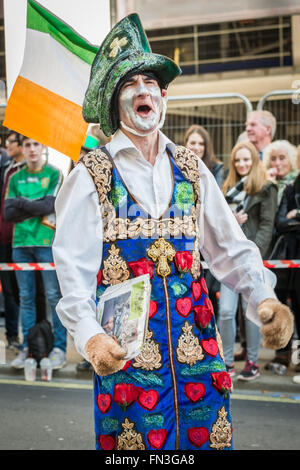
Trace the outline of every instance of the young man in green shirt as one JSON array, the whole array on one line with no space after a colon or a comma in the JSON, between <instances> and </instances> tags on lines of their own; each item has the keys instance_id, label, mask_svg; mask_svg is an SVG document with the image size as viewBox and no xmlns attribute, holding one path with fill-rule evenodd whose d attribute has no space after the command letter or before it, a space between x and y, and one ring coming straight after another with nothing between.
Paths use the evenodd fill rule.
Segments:
<instances>
[{"instance_id":1,"label":"young man in green shirt","mask_svg":"<svg viewBox=\"0 0 300 470\"><path fill-rule=\"evenodd\" d=\"M1 185L0 232L0 262L12 262L12 251L13 223L5 220L4 215L4 202L10 177L27 164L22 149L22 135L14 131L9 131L5 143L9 160L4 163ZM1 271L0 276L4 298L5 314L5 329L9 349L15 349L19 350L20 345L18 336L19 314L19 291L16 279L15 271ZM46 301L44 291L44 287L40 271L35 271L36 285L36 299L37 319L45 318L46 312ZM3 162L1 159L1 166Z\"/></svg>"},{"instance_id":2,"label":"young man in green shirt","mask_svg":"<svg viewBox=\"0 0 300 470\"><path fill-rule=\"evenodd\" d=\"M41 262L53 262L52 251L52 246L55 230L55 225L48 222L54 214L54 204L56 196L62 183L62 174L59 169L45 162L43 156L44 145L32 139L23 136L22 147L26 161L26 165L10 177L5 200L5 219L15 223L13 238L13 262L18 263ZM17 270L16 275L20 293L20 311L22 324L23 342L22 348L18 356L12 361L11 365L16 368L23 368L28 352L27 337L29 329L35 324L36 318L35 293L36 289L34 271ZM55 271L45 270L42 274L45 290L52 312L54 339L54 347L49 356L53 369L61 368L65 363L66 341L66 331L59 319L56 312L56 306L61 296L59 285Z\"/></svg>"}]
</instances>

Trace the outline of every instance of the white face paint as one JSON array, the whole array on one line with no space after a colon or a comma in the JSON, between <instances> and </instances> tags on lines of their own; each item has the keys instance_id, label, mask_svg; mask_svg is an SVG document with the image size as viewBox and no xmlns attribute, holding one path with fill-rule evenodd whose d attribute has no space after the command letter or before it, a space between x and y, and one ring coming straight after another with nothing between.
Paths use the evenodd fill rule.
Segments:
<instances>
[{"instance_id":1,"label":"white face paint","mask_svg":"<svg viewBox=\"0 0 300 470\"><path fill-rule=\"evenodd\" d=\"M136 84L129 85L129 86L122 89L119 96L119 106L121 122L122 125L125 129L134 134L143 136L151 134L160 128L161 128L164 122L166 109L166 100L162 98L161 89L153 84L148 84L142 79Z\"/></svg>"}]
</instances>

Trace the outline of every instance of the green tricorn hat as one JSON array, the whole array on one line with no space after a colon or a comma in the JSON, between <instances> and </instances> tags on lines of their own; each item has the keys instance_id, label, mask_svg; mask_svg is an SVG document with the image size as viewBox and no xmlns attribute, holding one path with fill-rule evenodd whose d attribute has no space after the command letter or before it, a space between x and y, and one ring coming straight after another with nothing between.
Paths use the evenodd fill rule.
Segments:
<instances>
[{"instance_id":1,"label":"green tricorn hat","mask_svg":"<svg viewBox=\"0 0 300 470\"><path fill-rule=\"evenodd\" d=\"M174 61L162 55L152 53L150 45L138 15L133 13L118 22L106 37L99 49L92 64L90 80L83 104L83 116L86 121L92 123L99 123L102 130L106 136L112 135L119 128L119 122L117 104L114 98L114 93L119 91L119 85L126 75L135 73L152 72L158 79L160 86L164 88L181 73L181 70Z\"/></svg>"}]
</instances>

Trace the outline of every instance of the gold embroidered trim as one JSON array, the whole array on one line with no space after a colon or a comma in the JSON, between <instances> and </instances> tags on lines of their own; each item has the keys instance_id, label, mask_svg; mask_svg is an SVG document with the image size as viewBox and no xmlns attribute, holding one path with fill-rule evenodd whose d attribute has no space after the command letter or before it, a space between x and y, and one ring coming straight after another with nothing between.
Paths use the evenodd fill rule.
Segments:
<instances>
[{"instance_id":1,"label":"gold embroidered trim","mask_svg":"<svg viewBox=\"0 0 300 470\"><path fill-rule=\"evenodd\" d=\"M122 433L118 435L117 440L117 450L147 450L143 439L143 435L135 430L135 423L130 421L127 417L122 424L123 429Z\"/></svg>"},{"instance_id":2,"label":"gold embroidered trim","mask_svg":"<svg viewBox=\"0 0 300 470\"><path fill-rule=\"evenodd\" d=\"M143 238L150 239L157 235L161 237L179 237L184 234L187 238L193 238L196 236L195 221L194 223L195 218L193 214L195 211L194 207L191 215L185 215L181 218L177 217L158 220L154 219L146 219L138 217L133 220L126 218L116 218L116 214L115 210L108 213L108 218L104 235L104 242L116 241L118 239L130 239Z\"/></svg>"},{"instance_id":3,"label":"gold embroidered trim","mask_svg":"<svg viewBox=\"0 0 300 470\"><path fill-rule=\"evenodd\" d=\"M100 149L95 149L82 157L80 160L86 167L90 174L94 182L98 195L100 204L111 204L108 199L108 195L111 191L112 171L112 164L108 156Z\"/></svg>"},{"instance_id":4,"label":"gold embroidered trim","mask_svg":"<svg viewBox=\"0 0 300 470\"><path fill-rule=\"evenodd\" d=\"M193 259L193 263L191 268L190 271L191 274L194 279L198 279L200 277L201 273L201 258L199 248L199 243L198 236L196 236L195 239L194 245L194 249L192 253ZM197 226L197 221L196 224Z\"/></svg>"},{"instance_id":5,"label":"gold embroidered trim","mask_svg":"<svg viewBox=\"0 0 300 470\"><path fill-rule=\"evenodd\" d=\"M174 160L176 164L181 171L184 176L194 185L194 190L198 201L200 197L199 178L199 160L197 156L190 150L182 146L177 146L176 151L174 155Z\"/></svg>"},{"instance_id":6,"label":"gold embroidered trim","mask_svg":"<svg viewBox=\"0 0 300 470\"><path fill-rule=\"evenodd\" d=\"M160 345L152 338L154 333L150 330L148 330L145 341L143 345L141 353L135 357L133 364L132 362L132 367L142 369L147 371L160 369L162 366L162 358L160 350Z\"/></svg>"},{"instance_id":7,"label":"gold embroidered trim","mask_svg":"<svg viewBox=\"0 0 300 470\"><path fill-rule=\"evenodd\" d=\"M168 263L168 262L172 262L176 252L171 243L170 243L163 238L159 238L159 239L153 242L150 247L147 251L147 255L155 262L158 262L156 269L158 275L162 277L166 277L170 275L172 271Z\"/></svg>"},{"instance_id":8,"label":"gold embroidered trim","mask_svg":"<svg viewBox=\"0 0 300 470\"><path fill-rule=\"evenodd\" d=\"M200 198L199 175L199 160L197 156L190 150L182 146L177 146L174 158L176 164L183 174L193 185L196 196L195 205L193 215L193 222L196 234L195 235L195 245L193 253L193 263L192 267L190 271L194 279L199 278L201 273L201 265L199 247L199 230L197 218L196 214L200 212Z\"/></svg>"},{"instance_id":9,"label":"gold embroidered trim","mask_svg":"<svg viewBox=\"0 0 300 470\"><path fill-rule=\"evenodd\" d=\"M193 325L191 325L186 321L182 328L182 332L178 340L178 345L176 349L176 354L178 362L187 364L191 366L195 364L196 362L204 359L204 356L202 348L197 337L193 332Z\"/></svg>"},{"instance_id":10,"label":"gold embroidered trim","mask_svg":"<svg viewBox=\"0 0 300 470\"><path fill-rule=\"evenodd\" d=\"M112 172L112 164L109 157L100 149L94 149L79 160L85 165L93 180L96 188L101 206L103 221L103 238L105 243L117 241L117 239L140 238L138 237L152 238L156 235L162 237L176 237L183 235L189 238L193 238L197 235L196 208L193 207L191 215L184 215L183 217L167 218L159 220L151 219L146 219L139 217L133 220L120 218L116 218L116 211L113 205L109 200L108 196L111 190ZM178 146L175 153L174 158L176 164L186 178L193 183L194 189L196 196L196 206L198 209L199 201L199 183L198 160L195 154L184 147Z\"/></svg>"},{"instance_id":11,"label":"gold embroidered trim","mask_svg":"<svg viewBox=\"0 0 300 470\"><path fill-rule=\"evenodd\" d=\"M219 353L223 361L225 362L225 359L223 350L223 346L221 336L218 330L217 325L215 325L216 331L216 339L219 351Z\"/></svg>"},{"instance_id":12,"label":"gold embroidered trim","mask_svg":"<svg viewBox=\"0 0 300 470\"><path fill-rule=\"evenodd\" d=\"M232 430L231 423L227 420L227 416L228 412L226 412L224 405L218 412L218 418L212 427L212 431L210 435L210 443L211 441L210 447L219 450L224 450L225 447L230 447L232 438Z\"/></svg>"},{"instance_id":13,"label":"gold embroidered trim","mask_svg":"<svg viewBox=\"0 0 300 470\"><path fill-rule=\"evenodd\" d=\"M120 256L120 248L118 248L113 243L108 251L109 255L103 262L103 269L102 274L103 276L102 283L106 285L110 284L111 285L115 285L124 281L130 278L130 271L128 270L126 261Z\"/></svg>"},{"instance_id":14,"label":"gold embroidered trim","mask_svg":"<svg viewBox=\"0 0 300 470\"><path fill-rule=\"evenodd\" d=\"M109 227L110 220L115 211L115 209L108 197L111 190L112 174L112 164L108 155L100 149L95 149L82 157L79 161L84 164L92 178L97 191L102 215L103 225L103 231L104 237ZM111 240L105 240L108 242Z\"/></svg>"}]
</instances>

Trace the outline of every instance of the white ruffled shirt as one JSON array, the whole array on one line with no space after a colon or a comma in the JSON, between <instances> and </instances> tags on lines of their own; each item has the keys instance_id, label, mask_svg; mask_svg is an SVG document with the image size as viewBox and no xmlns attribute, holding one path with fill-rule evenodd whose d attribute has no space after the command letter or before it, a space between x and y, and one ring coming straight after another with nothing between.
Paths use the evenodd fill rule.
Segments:
<instances>
[{"instance_id":1,"label":"white ruffled shirt","mask_svg":"<svg viewBox=\"0 0 300 470\"><path fill-rule=\"evenodd\" d=\"M58 316L73 338L77 351L85 357L85 347L88 340L93 336L104 331L96 320L96 275L102 262L103 230L98 196L91 177L83 164L78 164L67 177L56 199L56 232L53 247L53 255L62 295L57 307ZM246 238L231 211L213 176L201 160L199 171L200 200L201 204L198 215L200 251L213 275L221 282L243 295L248 304L246 315L259 326L261 325L257 313L257 305L266 298L277 298L273 290L276 280L275 275L264 266L257 246ZM159 130L158 154L153 167L140 153L129 138L118 130L106 147L113 159L116 167L129 191L140 205L154 218L158 218L167 209L172 193L173 186L171 166L166 147L174 154L176 146Z\"/></svg>"}]
</instances>

